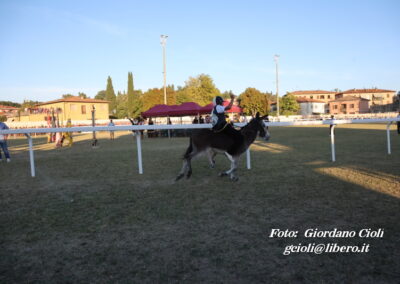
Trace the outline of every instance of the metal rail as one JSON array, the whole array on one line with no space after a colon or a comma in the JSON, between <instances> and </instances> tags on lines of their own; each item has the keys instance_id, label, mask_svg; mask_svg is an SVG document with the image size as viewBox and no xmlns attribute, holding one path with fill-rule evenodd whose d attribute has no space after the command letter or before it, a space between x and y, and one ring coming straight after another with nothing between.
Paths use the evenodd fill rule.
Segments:
<instances>
[{"instance_id":1,"label":"metal rail","mask_svg":"<svg viewBox=\"0 0 400 284\"><path fill-rule=\"evenodd\" d=\"M31 172L32 177L35 177L35 168L33 147L32 138L30 134L35 133L46 133L69 132L87 132L110 131L132 131L136 133L136 139L138 155L138 162L139 174L143 174L142 151L141 147L140 130L162 130L185 129L198 129L211 128L212 124L191 124L173 125L167 124L165 125L139 125L117 126L98 126L52 128L34 128L18 129L0 130L0 134L25 134L28 139L29 145ZM383 123L387 124L386 130L387 142L387 153L391 155L390 129L390 125L394 122L400 122L400 117L392 117L394 118L378 119L354 119L338 120L332 119L328 120L306 121L276 122L264 122L266 126L273 127L318 125L331 125L330 131L332 162L336 162L335 143L335 139L334 130L336 125L343 124L360 124ZM248 169L252 168L249 148L246 152L246 164ZM245 123L237 123L234 125L241 127L247 124Z\"/></svg>"}]
</instances>

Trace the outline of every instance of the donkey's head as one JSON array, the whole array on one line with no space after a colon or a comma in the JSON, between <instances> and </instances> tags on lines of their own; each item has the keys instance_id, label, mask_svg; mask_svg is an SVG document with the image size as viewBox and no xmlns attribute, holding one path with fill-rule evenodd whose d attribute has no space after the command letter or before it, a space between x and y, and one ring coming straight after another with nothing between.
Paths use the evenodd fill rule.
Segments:
<instances>
[{"instance_id":1,"label":"donkey's head","mask_svg":"<svg viewBox=\"0 0 400 284\"><path fill-rule=\"evenodd\" d=\"M267 115L260 117L260 116L259 112L257 112L256 116L252 121L254 122L256 126L260 137L267 141L270 139L270 134L268 128L269 127L265 125L264 120L269 121L268 116L269 115Z\"/></svg>"}]
</instances>

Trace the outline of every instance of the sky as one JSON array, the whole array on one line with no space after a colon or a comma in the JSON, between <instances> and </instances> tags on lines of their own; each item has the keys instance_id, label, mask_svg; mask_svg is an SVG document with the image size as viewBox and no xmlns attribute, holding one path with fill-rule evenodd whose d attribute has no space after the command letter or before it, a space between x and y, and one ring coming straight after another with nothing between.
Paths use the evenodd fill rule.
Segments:
<instances>
[{"instance_id":1,"label":"sky","mask_svg":"<svg viewBox=\"0 0 400 284\"><path fill-rule=\"evenodd\" d=\"M46 101L60 98L62 94L83 92L92 97L106 88L107 77L111 76L115 92L127 90L128 71L134 75L134 88L143 90L163 86L163 59L160 34L168 35L166 47L167 85L184 86L187 79L204 73L212 77L217 88L223 91L232 90L237 96L250 86L265 92L276 92L276 66L273 55L279 54L279 94L297 90L325 90L379 87L383 89L400 90L400 0L355 1L316 0L270 1L237 0L170 1L78 1L0 0L0 100L8 100L20 103L24 100Z\"/></svg>"}]
</instances>

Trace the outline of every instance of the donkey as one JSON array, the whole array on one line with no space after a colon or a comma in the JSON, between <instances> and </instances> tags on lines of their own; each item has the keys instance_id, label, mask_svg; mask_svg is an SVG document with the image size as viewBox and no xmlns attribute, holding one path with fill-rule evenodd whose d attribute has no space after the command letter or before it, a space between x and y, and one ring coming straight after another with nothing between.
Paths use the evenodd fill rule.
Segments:
<instances>
[{"instance_id":1,"label":"donkey","mask_svg":"<svg viewBox=\"0 0 400 284\"><path fill-rule=\"evenodd\" d=\"M263 119L268 116L260 117L258 112L255 118L254 118L239 131L243 139L239 140L229 136L223 132L215 132L209 129L202 129L194 131L190 139L190 144L184 155L182 168L175 180L177 181L183 177L190 178L191 174L192 174L191 161L194 157L202 153L206 152L212 168L215 163L214 156L218 153L224 153L231 162L231 168L228 170L220 173L219 176L229 176L232 181L237 181L236 170L238 165L238 161L240 157L256 139L258 133L263 138L268 141L270 137L268 127L264 125ZM235 149L232 151L229 149Z\"/></svg>"}]
</instances>

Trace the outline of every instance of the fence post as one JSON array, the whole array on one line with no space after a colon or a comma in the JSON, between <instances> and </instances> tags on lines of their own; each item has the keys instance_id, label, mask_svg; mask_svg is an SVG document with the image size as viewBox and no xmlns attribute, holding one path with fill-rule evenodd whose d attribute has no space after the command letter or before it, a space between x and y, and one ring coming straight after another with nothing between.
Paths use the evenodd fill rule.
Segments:
<instances>
[{"instance_id":1,"label":"fence post","mask_svg":"<svg viewBox=\"0 0 400 284\"><path fill-rule=\"evenodd\" d=\"M391 148L390 133L390 127L392 123L393 122L389 122L387 125L386 129L387 135L387 149L389 156L391 153Z\"/></svg>"},{"instance_id":2,"label":"fence post","mask_svg":"<svg viewBox=\"0 0 400 284\"><path fill-rule=\"evenodd\" d=\"M332 158L332 162L335 162L336 158L335 160L335 141L334 132L335 124L331 124L330 130L331 142L331 148Z\"/></svg>"},{"instance_id":3,"label":"fence post","mask_svg":"<svg viewBox=\"0 0 400 284\"><path fill-rule=\"evenodd\" d=\"M31 176L34 177L35 177L35 165L34 160L33 145L32 138L29 134L25 134L25 135L28 139L29 147L30 165L31 165Z\"/></svg>"},{"instance_id":4,"label":"fence post","mask_svg":"<svg viewBox=\"0 0 400 284\"><path fill-rule=\"evenodd\" d=\"M139 174L143 174L142 156L141 141L141 133L140 131L136 131L137 150L138 154L138 162Z\"/></svg>"},{"instance_id":5,"label":"fence post","mask_svg":"<svg viewBox=\"0 0 400 284\"><path fill-rule=\"evenodd\" d=\"M250 151L249 147L246 151L246 159L247 169L249 169L250 171L251 167L251 162L250 155Z\"/></svg>"}]
</instances>

